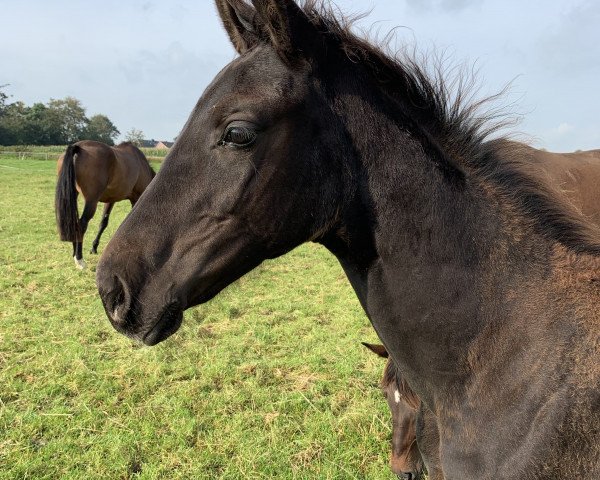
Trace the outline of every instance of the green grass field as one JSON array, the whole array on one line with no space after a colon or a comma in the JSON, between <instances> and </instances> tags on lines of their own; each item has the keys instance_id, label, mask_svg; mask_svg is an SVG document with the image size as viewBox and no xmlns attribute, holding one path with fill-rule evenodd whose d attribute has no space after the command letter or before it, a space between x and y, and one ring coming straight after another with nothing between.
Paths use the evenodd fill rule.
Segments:
<instances>
[{"instance_id":1,"label":"green grass field","mask_svg":"<svg viewBox=\"0 0 600 480\"><path fill-rule=\"evenodd\" d=\"M389 412L377 386L384 364L358 343L377 339L336 260L322 248L307 244L282 258L262 265L205 305L187 311L181 331L155 348L142 347L115 332L106 318L96 292L94 276L97 258L87 254L98 226L99 213L90 225L84 248L88 269L82 273L74 268L70 245L58 241L54 220L53 204L55 162L32 159L0 156L0 479L155 479L255 479L266 478L291 479L394 479L387 465L390 431ZM128 202L118 203L100 247L101 251L130 208Z\"/></svg>"}]
</instances>

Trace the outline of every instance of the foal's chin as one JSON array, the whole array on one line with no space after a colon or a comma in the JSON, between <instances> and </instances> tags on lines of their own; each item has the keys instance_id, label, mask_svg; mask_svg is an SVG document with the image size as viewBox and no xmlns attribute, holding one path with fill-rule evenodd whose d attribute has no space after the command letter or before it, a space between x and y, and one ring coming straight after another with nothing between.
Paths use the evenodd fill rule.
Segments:
<instances>
[{"instance_id":1,"label":"foal's chin","mask_svg":"<svg viewBox=\"0 0 600 480\"><path fill-rule=\"evenodd\" d=\"M181 326L183 319L183 310L176 304L171 304L166 307L155 322L150 328L138 335L138 339L148 346L153 346L165 340L177 331Z\"/></svg>"}]
</instances>

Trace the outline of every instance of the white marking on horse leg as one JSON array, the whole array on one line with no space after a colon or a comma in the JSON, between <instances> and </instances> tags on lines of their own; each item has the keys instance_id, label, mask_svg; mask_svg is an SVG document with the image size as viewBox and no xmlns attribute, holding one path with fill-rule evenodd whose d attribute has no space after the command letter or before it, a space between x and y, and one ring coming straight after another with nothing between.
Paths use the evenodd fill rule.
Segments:
<instances>
[{"instance_id":1,"label":"white marking on horse leg","mask_svg":"<svg viewBox=\"0 0 600 480\"><path fill-rule=\"evenodd\" d=\"M79 260L74 256L73 258L76 266L78 269L82 270L86 268L86 264L84 260L83 259Z\"/></svg>"}]
</instances>

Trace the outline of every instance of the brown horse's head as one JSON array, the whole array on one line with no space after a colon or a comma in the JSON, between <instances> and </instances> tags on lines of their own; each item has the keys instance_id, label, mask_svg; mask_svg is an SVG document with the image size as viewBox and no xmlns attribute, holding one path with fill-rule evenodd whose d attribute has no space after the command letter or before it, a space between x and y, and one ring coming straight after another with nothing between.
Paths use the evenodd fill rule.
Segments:
<instances>
[{"instance_id":1,"label":"brown horse's head","mask_svg":"<svg viewBox=\"0 0 600 480\"><path fill-rule=\"evenodd\" d=\"M419 398L408 385L397 370L392 360L388 358L388 353L383 345L368 344L363 342L363 345L381 357L388 359L380 385L382 391L388 403L392 416L392 450L390 458L390 465L393 472L401 478L409 480L415 480L421 478L423 474L424 464L416 441L417 417L421 403Z\"/></svg>"},{"instance_id":2,"label":"brown horse's head","mask_svg":"<svg viewBox=\"0 0 600 480\"><path fill-rule=\"evenodd\" d=\"M157 176L106 248L97 270L97 284L107 315L116 329L149 345L158 343L177 330L181 323L183 310L209 300L225 287L267 259L279 256L300 244L324 234L335 222L342 196L342 162L351 158L347 141L341 142L343 124L323 100L323 73L319 67L334 68L335 55L325 65L317 55L322 49L312 44L326 40L306 14L292 1L254 1L255 9L242 1L217 0L217 5L224 24L240 56L223 69L203 94Z\"/></svg>"}]
</instances>

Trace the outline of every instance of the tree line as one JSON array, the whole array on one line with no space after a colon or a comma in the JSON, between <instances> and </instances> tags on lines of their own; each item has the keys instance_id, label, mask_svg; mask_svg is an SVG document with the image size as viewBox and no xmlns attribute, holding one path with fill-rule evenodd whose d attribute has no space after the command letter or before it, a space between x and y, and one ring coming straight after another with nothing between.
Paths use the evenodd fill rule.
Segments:
<instances>
[{"instance_id":1,"label":"tree line","mask_svg":"<svg viewBox=\"0 0 600 480\"><path fill-rule=\"evenodd\" d=\"M9 96L4 92L6 85L1 85L0 90L0 145L60 145L69 144L83 139L100 141L112 145L120 133L116 127L106 115L100 114L94 115L88 118L80 101L72 97L67 97L63 99L52 99L45 104L40 102L29 106L20 101L9 103Z\"/></svg>"}]
</instances>

